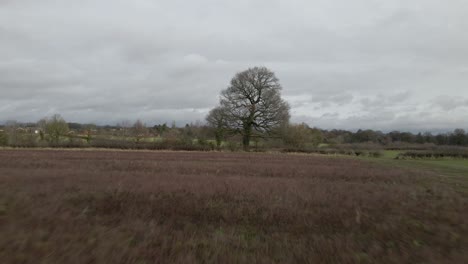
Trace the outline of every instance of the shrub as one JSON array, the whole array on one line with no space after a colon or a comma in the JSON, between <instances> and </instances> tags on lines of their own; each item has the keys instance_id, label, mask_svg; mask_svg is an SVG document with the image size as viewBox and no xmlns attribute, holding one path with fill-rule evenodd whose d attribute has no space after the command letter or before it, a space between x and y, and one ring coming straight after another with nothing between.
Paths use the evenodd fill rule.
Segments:
<instances>
[{"instance_id":1,"label":"shrub","mask_svg":"<svg viewBox=\"0 0 468 264\"><path fill-rule=\"evenodd\" d=\"M417 150L407 151L398 155L395 159L430 159L451 158L468 159L468 149L461 147L440 147L433 150Z\"/></svg>"},{"instance_id":2,"label":"shrub","mask_svg":"<svg viewBox=\"0 0 468 264\"><path fill-rule=\"evenodd\" d=\"M8 144L8 138L5 132L1 131L3 132L0 132L0 146L7 146Z\"/></svg>"}]
</instances>

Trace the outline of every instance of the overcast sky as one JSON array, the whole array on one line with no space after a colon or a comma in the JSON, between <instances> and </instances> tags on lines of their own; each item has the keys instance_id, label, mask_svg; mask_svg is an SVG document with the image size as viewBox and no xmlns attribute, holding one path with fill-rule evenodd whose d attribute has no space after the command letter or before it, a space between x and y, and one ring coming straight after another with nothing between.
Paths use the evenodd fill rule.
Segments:
<instances>
[{"instance_id":1,"label":"overcast sky","mask_svg":"<svg viewBox=\"0 0 468 264\"><path fill-rule=\"evenodd\" d=\"M460 127L468 130L468 2L464 0L226 0L171 1L141 0L0 0L0 120L35 121L58 112L69 122L92 122L100 124L115 124L120 121L141 119L149 125L175 121L180 124L204 120L206 113L218 103L220 91L226 87L235 73L254 66L266 66L275 72L283 87L282 95L291 105L292 122L305 122L312 126L327 128L427 131L445 131Z\"/></svg>"}]
</instances>

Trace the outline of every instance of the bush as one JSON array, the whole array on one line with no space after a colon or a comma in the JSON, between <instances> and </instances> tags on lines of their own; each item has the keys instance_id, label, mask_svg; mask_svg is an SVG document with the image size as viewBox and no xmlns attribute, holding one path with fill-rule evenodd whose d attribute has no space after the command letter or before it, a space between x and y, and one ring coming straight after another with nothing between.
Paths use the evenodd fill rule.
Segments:
<instances>
[{"instance_id":1,"label":"bush","mask_svg":"<svg viewBox=\"0 0 468 264\"><path fill-rule=\"evenodd\" d=\"M461 147L440 147L433 150L414 150L401 153L395 159L432 159L449 158L468 159L468 149Z\"/></svg>"},{"instance_id":2,"label":"bush","mask_svg":"<svg viewBox=\"0 0 468 264\"><path fill-rule=\"evenodd\" d=\"M214 149L214 144L194 144L190 141L171 138L158 142L140 142L121 140L97 139L92 140L89 146L99 148L105 148L128 149L135 149L158 150L195 151L210 151Z\"/></svg>"},{"instance_id":3,"label":"bush","mask_svg":"<svg viewBox=\"0 0 468 264\"><path fill-rule=\"evenodd\" d=\"M1 133L0 131L0 146L7 146L8 144L8 138L6 134L5 132L4 134L3 130Z\"/></svg>"},{"instance_id":4,"label":"bush","mask_svg":"<svg viewBox=\"0 0 468 264\"><path fill-rule=\"evenodd\" d=\"M230 151L234 152L235 151L239 151L240 149L240 144L238 142L232 141L228 141L227 143L227 147Z\"/></svg>"},{"instance_id":5,"label":"bush","mask_svg":"<svg viewBox=\"0 0 468 264\"><path fill-rule=\"evenodd\" d=\"M334 147L336 148L287 148L283 149L283 152L309 153L315 153L325 155L344 155L353 156L368 157L372 157L377 158L382 156L384 154L379 150L371 150L353 149L349 149Z\"/></svg>"}]
</instances>

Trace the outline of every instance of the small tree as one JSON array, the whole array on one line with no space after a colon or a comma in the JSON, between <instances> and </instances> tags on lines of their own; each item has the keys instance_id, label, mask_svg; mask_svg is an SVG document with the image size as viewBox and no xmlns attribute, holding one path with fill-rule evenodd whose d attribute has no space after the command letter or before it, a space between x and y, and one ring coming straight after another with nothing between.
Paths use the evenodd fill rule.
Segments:
<instances>
[{"instance_id":1,"label":"small tree","mask_svg":"<svg viewBox=\"0 0 468 264\"><path fill-rule=\"evenodd\" d=\"M39 133L40 141L44 141L45 139L45 132L47 123L47 119L45 118L42 119L37 122L37 126L39 129Z\"/></svg>"},{"instance_id":2,"label":"small tree","mask_svg":"<svg viewBox=\"0 0 468 264\"><path fill-rule=\"evenodd\" d=\"M155 130L158 134L158 135L162 137L164 133L168 130L168 127L166 123L162 124L164 125L157 125L153 126L153 130Z\"/></svg>"},{"instance_id":3,"label":"small tree","mask_svg":"<svg viewBox=\"0 0 468 264\"><path fill-rule=\"evenodd\" d=\"M138 144L142 138L146 135L148 131L145 124L140 120L137 120L132 127L132 133L135 138L135 140Z\"/></svg>"},{"instance_id":4,"label":"small tree","mask_svg":"<svg viewBox=\"0 0 468 264\"><path fill-rule=\"evenodd\" d=\"M85 137L85 141L86 139L87 143L89 143L91 142L93 130L96 130L97 126L94 124L87 124L83 126L84 130L86 136Z\"/></svg>"},{"instance_id":5,"label":"small tree","mask_svg":"<svg viewBox=\"0 0 468 264\"><path fill-rule=\"evenodd\" d=\"M217 107L211 110L206 118L207 121L209 126L211 126L214 130L215 138L217 147L219 148L220 147L222 142L225 138L228 127L227 118L227 110L221 108L221 107Z\"/></svg>"},{"instance_id":6,"label":"small tree","mask_svg":"<svg viewBox=\"0 0 468 264\"><path fill-rule=\"evenodd\" d=\"M322 141L322 136L321 132L317 129L311 129L307 124L303 123L301 124L293 125L289 125L286 129L285 133L284 138L285 143L291 147L302 148L309 146L318 146Z\"/></svg>"},{"instance_id":7,"label":"small tree","mask_svg":"<svg viewBox=\"0 0 468 264\"><path fill-rule=\"evenodd\" d=\"M8 120L5 125L5 129L7 137L7 143L10 145L14 145L18 143L19 139L19 135L18 130L19 126L18 122L17 122L13 120Z\"/></svg>"},{"instance_id":8,"label":"small tree","mask_svg":"<svg viewBox=\"0 0 468 264\"><path fill-rule=\"evenodd\" d=\"M56 114L51 117L45 119L45 133L49 136L50 142L57 144L60 142L60 136L66 135L68 133L69 129L68 125L64 119L58 114Z\"/></svg>"},{"instance_id":9,"label":"small tree","mask_svg":"<svg viewBox=\"0 0 468 264\"><path fill-rule=\"evenodd\" d=\"M7 146L8 144L8 138L7 134L4 131L0 130L0 146Z\"/></svg>"},{"instance_id":10,"label":"small tree","mask_svg":"<svg viewBox=\"0 0 468 264\"><path fill-rule=\"evenodd\" d=\"M122 121L123 122L117 124L117 125L122 133L122 136L127 137L128 135L128 131L130 130L131 126L131 122L127 120L126 120Z\"/></svg>"},{"instance_id":11,"label":"small tree","mask_svg":"<svg viewBox=\"0 0 468 264\"><path fill-rule=\"evenodd\" d=\"M230 86L221 93L220 105L216 111L221 111L220 113L225 119L226 129L241 135L244 150L248 150L252 136L265 136L270 134L278 127L289 121L289 106L281 97L280 92L282 88L274 73L265 67L254 67L242 72L237 73L231 81Z\"/></svg>"}]
</instances>

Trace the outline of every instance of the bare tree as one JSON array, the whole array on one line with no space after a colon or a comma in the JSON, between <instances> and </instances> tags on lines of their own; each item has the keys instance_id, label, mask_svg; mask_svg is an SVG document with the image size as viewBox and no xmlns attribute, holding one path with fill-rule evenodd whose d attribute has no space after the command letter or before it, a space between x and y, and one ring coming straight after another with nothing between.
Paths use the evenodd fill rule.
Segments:
<instances>
[{"instance_id":1,"label":"bare tree","mask_svg":"<svg viewBox=\"0 0 468 264\"><path fill-rule=\"evenodd\" d=\"M128 135L128 131L130 130L131 126L132 126L130 121L129 120L125 120L117 124L117 125L120 129L122 133L122 136L127 137Z\"/></svg>"},{"instance_id":2,"label":"bare tree","mask_svg":"<svg viewBox=\"0 0 468 264\"><path fill-rule=\"evenodd\" d=\"M132 128L132 133L134 136L137 143L146 135L148 131L145 124L140 120L137 120L134 124Z\"/></svg>"},{"instance_id":3,"label":"bare tree","mask_svg":"<svg viewBox=\"0 0 468 264\"><path fill-rule=\"evenodd\" d=\"M14 145L18 143L19 139L18 130L19 126L18 122L13 120L10 120L5 123L5 129L7 136L7 141L9 145Z\"/></svg>"},{"instance_id":4,"label":"bare tree","mask_svg":"<svg viewBox=\"0 0 468 264\"><path fill-rule=\"evenodd\" d=\"M213 117L217 116L223 118L226 128L233 132L241 135L244 149L248 150L252 136L267 136L275 129L281 126L289 121L289 106L281 97L280 92L282 88L274 73L265 67L254 67L242 72L237 73L231 81L230 86L221 93L220 105L214 113L210 113L208 117L208 122Z\"/></svg>"},{"instance_id":5,"label":"bare tree","mask_svg":"<svg viewBox=\"0 0 468 264\"><path fill-rule=\"evenodd\" d=\"M39 131L40 140L43 141L45 140L45 134L47 122L47 118L43 118L37 122L37 126Z\"/></svg>"},{"instance_id":6,"label":"bare tree","mask_svg":"<svg viewBox=\"0 0 468 264\"><path fill-rule=\"evenodd\" d=\"M60 140L60 136L66 135L68 133L69 129L68 125L64 119L58 114L56 114L51 117L46 119L45 120L45 130L46 134L48 134L52 143L59 143Z\"/></svg>"}]
</instances>

